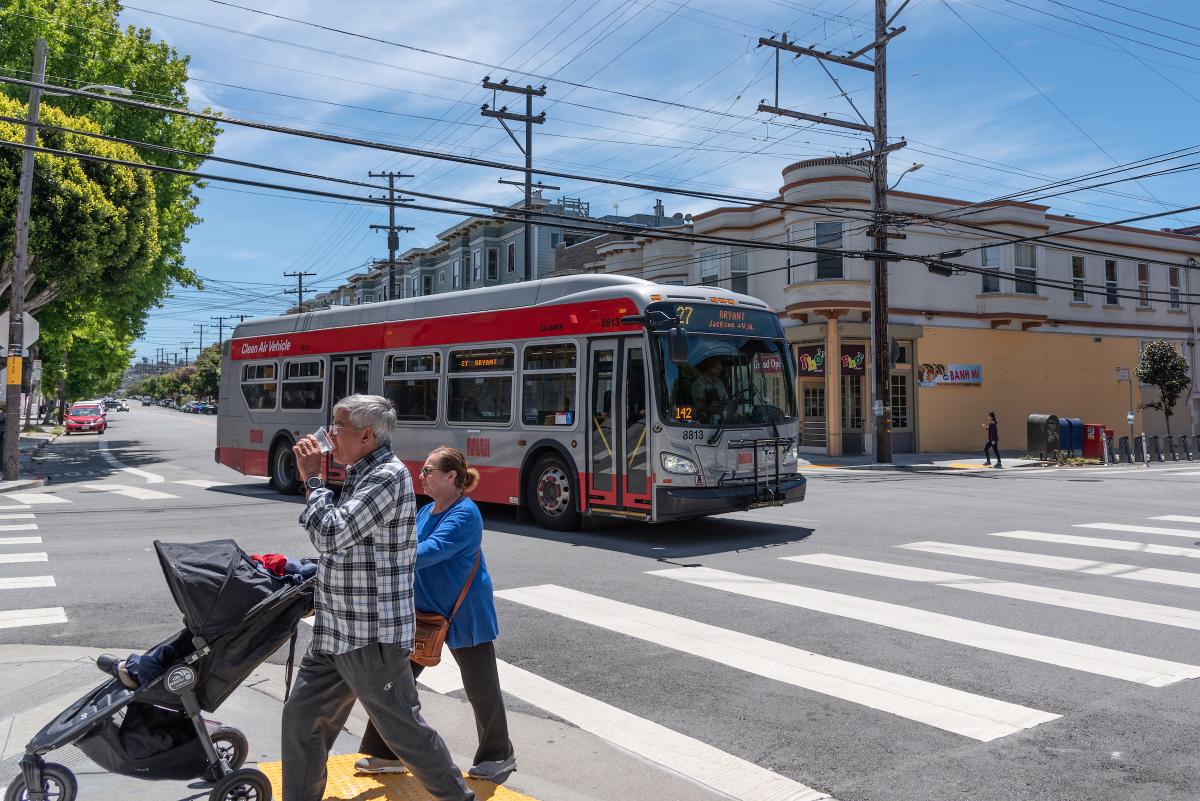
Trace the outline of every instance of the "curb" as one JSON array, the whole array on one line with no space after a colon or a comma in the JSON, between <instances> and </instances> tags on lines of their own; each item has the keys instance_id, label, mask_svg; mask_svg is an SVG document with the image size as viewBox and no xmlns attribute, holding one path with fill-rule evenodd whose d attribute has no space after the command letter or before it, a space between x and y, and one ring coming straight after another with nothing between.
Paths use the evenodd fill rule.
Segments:
<instances>
[{"instance_id":1,"label":"curb","mask_svg":"<svg viewBox=\"0 0 1200 801\"><path fill-rule=\"evenodd\" d=\"M20 479L10 482L0 481L0 494L39 488L45 486L47 482L47 477L43 475L38 475L31 478ZM18 456L28 455L30 463L51 444L55 442L62 435L53 435L52 437L41 439L35 448Z\"/></svg>"}]
</instances>

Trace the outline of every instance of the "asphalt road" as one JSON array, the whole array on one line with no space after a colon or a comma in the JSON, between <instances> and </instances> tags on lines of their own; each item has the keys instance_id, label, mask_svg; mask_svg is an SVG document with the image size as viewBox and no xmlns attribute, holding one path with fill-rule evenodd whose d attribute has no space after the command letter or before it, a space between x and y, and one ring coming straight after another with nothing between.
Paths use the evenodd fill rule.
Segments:
<instances>
[{"instance_id":1,"label":"asphalt road","mask_svg":"<svg viewBox=\"0 0 1200 801\"><path fill-rule=\"evenodd\" d=\"M485 507L485 545L503 628L497 652L506 663L845 801L927 801L931 799L1153 801L1200 798L1197 756L1200 659L1200 474L1199 464L1133 468L902 473L863 471L816 471L804 504L660 527L620 525L572 533L544 532L500 507ZM233 537L249 552L312 553L296 519L301 504L212 462L216 419L136 406L130 414L116 414L106 435L63 438L36 462L57 502L37 503L28 495L0 496L0 506L27 501L34 518L3 518L4 537L41 536L41 544L0 544L0 561L18 552L45 552L47 561L0 563L0 579L52 574L55 586L2 589L2 609L62 608L67 621L0 629L0 642L142 648L174 632L181 625L150 546L154 539L189 541ZM509 699L515 708L544 715L531 697Z\"/></svg>"}]
</instances>

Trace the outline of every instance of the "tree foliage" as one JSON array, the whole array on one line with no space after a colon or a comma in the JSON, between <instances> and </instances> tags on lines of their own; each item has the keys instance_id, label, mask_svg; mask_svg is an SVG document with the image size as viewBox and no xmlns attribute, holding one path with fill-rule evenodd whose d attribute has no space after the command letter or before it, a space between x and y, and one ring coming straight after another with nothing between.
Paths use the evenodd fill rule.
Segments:
<instances>
[{"instance_id":1,"label":"tree foliage","mask_svg":"<svg viewBox=\"0 0 1200 801\"><path fill-rule=\"evenodd\" d=\"M1191 378L1188 362L1176 348L1164 340L1156 340L1147 344L1141 352L1136 372L1140 382L1158 389L1160 396L1158 401L1143 403L1140 407L1153 409L1163 412L1166 420L1167 435L1170 436L1170 419L1174 413L1174 408L1183 392L1191 385Z\"/></svg>"}]
</instances>

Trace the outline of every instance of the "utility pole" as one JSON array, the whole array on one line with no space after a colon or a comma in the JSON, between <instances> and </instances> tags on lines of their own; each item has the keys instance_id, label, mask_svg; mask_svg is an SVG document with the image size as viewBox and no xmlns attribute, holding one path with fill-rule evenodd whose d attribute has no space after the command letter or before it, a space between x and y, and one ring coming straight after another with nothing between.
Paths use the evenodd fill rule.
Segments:
<instances>
[{"instance_id":1,"label":"utility pole","mask_svg":"<svg viewBox=\"0 0 1200 801\"><path fill-rule=\"evenodd\" d=\"M760 103L758 111L870 134L870 148L860 153L829 159L833 162L848 164L867 164L872 186L872 225L868 232L873 237L874 251L881 254L888 251L889 234L887 228L887 153L905 147L904 141L888 145L887 129L886 47L891 40L905 31L906 27L888 29L890 25L912 0L905 0L889 18L887 12L887 0L875 0L874 42L844 56L799 46L788 42L785 33L781 41L772 38L759 38L759 45L775 48L778 74L778 57L782 51L815 58L861 122L855 122L780 108L778 78L776 84L775 104ZM892 460L890 392L891 357L889 343L888 259L873 259L871 316L872 324L873 401L871 407L874 424L876 462L889 464ZM873 72L874 82L874 124L866 120L825 62ZM861 61L861 57L873 49L874 61ZM830 358L837 359L839 354L830 354ZM830 320L830 325L837 325L837 320Z\"/></svg>"},{"instance_id":2,"label":"utility pole","mask_svg":"<svg viewBox=\"0 0 1200 801\"><path fill-rule=\"evenodd\" d=\"M223 331L225 324L225 320L229 320L234 319L233 316L215 316L210 319L217 321L219 332L219 343L223 343Z\"/></svg>"},{"instance_id":3,"label":"utility pole","mask_svg":"<svg viewBox=\"0 0 1200 801\"><path fill-rule=\"evenodd\" d=\"M374 230L386 230L388 234L388 242L389 258L387 300L396 298L396 282L395 278L396 258L396 253L399 248L399 232L408 232L416 229L409 227L395 225L395 211L397 200L395 196L396 191L394 182L396 178L410 178L416 176L388 171L382 172L368 172L369 177L384 177L388 178L389 224L385 226L374 224L368 226ZM409 199L403 198L398 202L408 202Z\"/></svg>"},{"instance_id":4,"label":"utility pole","mask_svg":"<svg viewBox=\"0 0 1200 801\"><path fill-rule=\"evenodd\" d=\"M284 277L293 277L297 279L297 313L303 312L303 296L304 292L303 283L304 277L309 276L315 276L317 273L307 272L292 272L288 273L283 273Z\"/></svg>"},{"instance_id":5,"label":"utility pole","mask_svg":"<svg viewBox=\"0 0 1200 801\"><path fill-rule=\"evenodd\" d=\"M203 351L203 346L204 330L207 325L200 323L194 324L194 331L198 333L199 337L199 346L198 351Z\"/></svg>"},{"instance_id":6,"label":"utility pole","mask_svg":"<svg viewBox=\"0 0 1200 801\"><path fill-rule=\"evenodd\" d=\"M190 342L185 342L180 344L184 347L185 351L184 363L187 364L190 362L189 358L191 346L190 347Z\"/></svg>"},{"instance_id":7,"label":"utility pole","mask_svg":"<svg viewBox=\"0 0 1200 801\"><path fill-rule=\"evenodd\" d=\"M3 475L5 480L17 480L19 476L19 444L24 330L23 326L24 298L28 257L29 222L34 168L34 153L31 148L36 146L36 133L39 120L41 91L34 86L30 90L22 156L15 224L14 265L9 298L9 327L6 375L6 399L3 447ZM38 38L35 45L32 79L35 84L45 83L46 44L44 39Z\"/></svg>"},{"instance_id":8,"label":"utility pole","mask_svg":"<svg viewBox=\"0 0 1200 801\"><path fill-rule=\"evenodd\" d=\"M527 281L532 279L532 250L530 213L532 208L532 142L533 124L543 124L547 116L544 111L537 116L533 115L533 97L545 97L546 89L544 85L536 89L529 85L522 87L509 85L506 78L497 83L492 82L489 76L485 76L482 83L483 88L493 90L493 107L497 104L497 92L508 92L524 95L526 102L525 114L509 113L506 105L496 110L485 103L481 109L482 116L498 119L510 137L525 156L525 169L523 219L523 280ZM525 122L525 143L523 147L505 121Z\"/></svg>"}]
</instances>

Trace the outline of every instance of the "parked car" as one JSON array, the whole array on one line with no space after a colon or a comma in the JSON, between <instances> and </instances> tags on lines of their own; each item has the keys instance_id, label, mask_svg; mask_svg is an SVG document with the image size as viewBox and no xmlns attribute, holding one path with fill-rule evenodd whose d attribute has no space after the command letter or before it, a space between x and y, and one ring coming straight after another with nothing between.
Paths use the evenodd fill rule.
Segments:
<instances>
[{"instance_id":1,"label":"parked car","mask_svg":"<svg viewBox=\"0 0 1200 801\"><path fill-rule=\"evenodd\" d=\"M120 410L121 402L115 399L103 399L103 408L106 412L111 411Z\"/></svg>"},{"instance_id":2,"label":"parked car","mask_svg":"<svg viewBox=\"0 0 1200 801\"><path fill-rule=\"evenodd\" d=\"M94 431L101 434L106 430L107 424L103 406L100 402L91 401L72 404L64 417L66 434Z\"/></svg>"}]
</instances>

